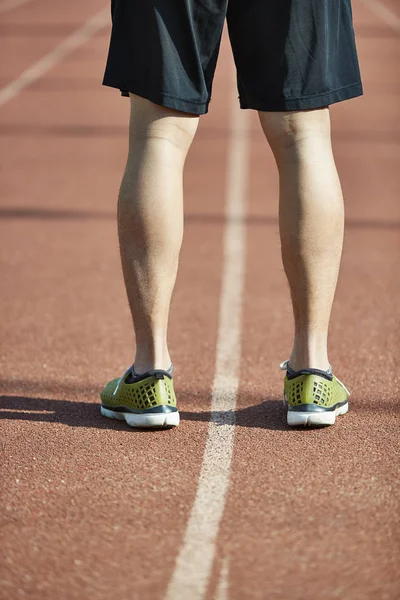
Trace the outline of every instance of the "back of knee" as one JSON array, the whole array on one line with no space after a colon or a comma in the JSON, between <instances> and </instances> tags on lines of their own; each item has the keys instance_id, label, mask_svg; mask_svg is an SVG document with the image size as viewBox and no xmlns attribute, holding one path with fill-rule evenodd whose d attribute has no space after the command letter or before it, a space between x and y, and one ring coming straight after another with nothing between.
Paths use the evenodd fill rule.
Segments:
<instances>
[{"instance_id":1,"label":"back of knee","mask_svg":"<svg viewBox=\"0 0 400 600\"><path fill-rule=\"evenodd\" d=\"M198 124L198 117L160 106L142 98L132 96L131 101L130 142L133 144L139 144L155 142L159 140L172 145L176 149L186 152L189 148L196 132Z\"/></svg>"},{"instance_id":2,"label":"back of knee","mask_svg":"<svg viewBox=\"0 0 400 600\"><path fill-rule=\"evenodd\" d=\"M259 114L261 125L272 150L277 157L284 153L296 151L300 148L316 140L320 142L324 140L330 142L330 120L328 108L309 111L275 112L260 112Z\"/></svg>"}]
</instances>

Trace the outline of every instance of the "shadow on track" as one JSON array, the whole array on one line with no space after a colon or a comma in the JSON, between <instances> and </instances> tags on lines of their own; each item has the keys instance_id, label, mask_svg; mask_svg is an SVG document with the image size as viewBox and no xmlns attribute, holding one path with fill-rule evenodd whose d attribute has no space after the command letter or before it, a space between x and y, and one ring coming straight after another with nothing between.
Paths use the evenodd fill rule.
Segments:
<instances>
[{"instance_id":1,"label":"shadow on track","mask_svg":"<svg viewBox=\"0 0 400 600\"><path fill-rule=\"evenodd\" d=\"M282 402L281 400L272 399L268 399L263 402L244 408L240 408L235 411L220 412L213 415L210 411L206 412L192 412L180 411L182 419L188 421L195 421L210 422L212 417L214 421L217 425L231 424L235 421L235 427L252 428L256 428L274 430L291 430L286 424L286 417ZM260 399L257 396L256 402Z\"/></svg>"},{"instance_id":2,"label":"shadow on track","mask_svg":"<svg viewBox=\"0 0 400 600\"><path fill-rule=\"evenodd\" d=\"M104 418L99 412L99 403L84 402L69 400L59 400L37 397L0 395L0 419L64 424L73 427L82 427L118 430L130 430L129 426L122 422ZM289 430L286 424L285 413L281 401L273 399L241 409L237 409L234 413L230 411L214 414L213 419L218 425L231 424L235 421L236 427L255 428L274 430ZM212 415L210 411L194 411L180 410L182 422L210 422ZM180 404L187 407L190 402L190 397L179 394ZM207 404L210 398L206 398Z\"/></svg>"},{"instance_id":3,"label":"shadow on track","mask_svg":"<svg viewBox=\"0 0 400 600\"><path fill-rule=\"evenodd\" d=\"M0 220L13 219L56 220L109 220L114 221L116 218L116 212L100 212L76 210L67 209L63 210L47 208L21 207L0 207ZM393 220L371 219L360 219L346 218L345 225L347 229L363 229L396 230L400 229L400 221ZM216 225L220 226L226 224L226 217L221 214L193 213L185 212L185 224L190 225ZM247 226L278 226L278 218L273 216L259 215L248 215L243 220Z\"/></svg>"}]
</instances>

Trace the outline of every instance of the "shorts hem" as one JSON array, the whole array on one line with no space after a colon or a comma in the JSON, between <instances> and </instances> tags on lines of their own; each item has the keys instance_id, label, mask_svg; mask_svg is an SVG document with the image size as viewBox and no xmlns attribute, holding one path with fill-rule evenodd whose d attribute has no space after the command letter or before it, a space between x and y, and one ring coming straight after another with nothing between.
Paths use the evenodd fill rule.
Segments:
<instances>
[{"instance_id":1,"label":"shorts hem","mask_svg":"<svg viewBox=\"0 0 400 600\"><path fill-rule=\"evenodd\" d=\"M131 94L137 95L150 101L157 105L190 114L201 115L207 114L208 110L209 102L197 102L180 99L165 93L158 94L146 92L142 90L138 90L135 86L127 86L114 83L104 80L102 85L109 87L115 88L120 90L122 96L127 97Z\"/></svg>"},{"instance_id":2,"label":"shorts hem","mask_svg":"<svg viewBox=\"0 0 400 600\"><path fill-rule=\"evenodd\" d=\"M322 94L313 95L296 98L284 98L259 101L251 101L240 98L240 107L243 109L250 109L269 112L308 110L319 108L364 95L361 82L357 82Z\"/></svg>"}]
</instances>

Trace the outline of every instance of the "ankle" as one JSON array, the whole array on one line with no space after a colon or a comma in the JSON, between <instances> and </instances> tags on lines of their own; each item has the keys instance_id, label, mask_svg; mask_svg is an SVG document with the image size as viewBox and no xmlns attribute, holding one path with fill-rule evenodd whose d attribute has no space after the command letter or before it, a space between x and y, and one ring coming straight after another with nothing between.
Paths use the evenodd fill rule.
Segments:
<instances>
[{"instance_id":1,"label":"ankle","mask_svg":"<svg viewBox=\"0 0 400 600\"><path fill-rule=\"evenodd\" d=\"M290 366L293 370L298 371L303 369L312 368L327 371L330 367L327 351L326 343L323 342L318 344L312 343L300 344L295 342L293 350L290 356L289 363Z\"/></svg>"},{"instance_id":2,"label":"ankle","mask_svg":"<svg viewBox=\"0 0 400 600\"><path fill-rule=\"evenodd\" d=\"M134 369L136 374L142 374L148 371L158 369L168 371L171 366L171 361L168 351L161 354L154 353L141 353L137 350L134 362Z\"/></svg>"},{"instance_id":3,"label":"ankle","mask_svg":"<svg viewBox=\"0 0 400 600\"><path fill-rule=\"evenodd\" d=\"M290 368L294 371L298 371L306 369L317 369L321 371L329 371L330 367L330 364L328 360L318 359L305 358L299 357L294 358L291 356L289 360L289 364Z\"/></svg>"}]
</instances>

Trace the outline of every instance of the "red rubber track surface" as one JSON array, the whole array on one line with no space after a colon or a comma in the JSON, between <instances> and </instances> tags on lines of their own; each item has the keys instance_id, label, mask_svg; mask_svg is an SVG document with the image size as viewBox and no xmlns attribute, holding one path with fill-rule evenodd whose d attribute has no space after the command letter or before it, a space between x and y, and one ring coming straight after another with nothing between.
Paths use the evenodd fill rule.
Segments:
<instances>
[{"instance_id":1,"label":"red rubber track surface","mask_svg":"<svg viewBox=\"0 0 400 600\"><path fill-rule=\"evenodd\" d=\"M177 430L145 432L102 418L98 408L98 393L104 383L125 371L133 356L131 325L120 269L116 237L115 200L125 160L129 104L114 91L100 87L109 34L106 28L0 109L1 177L0 235L1 255L0 393L1 397L1 598L45 600L163 599L172 575L195 497L206 440L215 363L223 257L222 246L232 90L229 45L224 39L210 114L203 119L188 160L185 178L186 233L171 319L170 339L176 371L176 386L183 423ZM395 600L400 596L399 543L399 381L395 357L399 349L399 258L400 254L399 157L399 126L398 33L358 0L353 2L365 97L332 107L334 148L346 198L347 225L343 263L330 335L331 357L335 372L353 392L351 411L331 428L315 431L289 431L281 403L282 375L276 367L290 352L292 330L289 298L281 264L277 219L277 176L272 157L253 114L249 122L250 166L246 224L248 234L244 299L241 372L231 478L212 571L204 597L208 600L325 600ZM69 1L68 6L43 0L33 1L1 15L1 87L6 86L103 7L97 0ZM385 2L400 17L395 0ZM221 571L227 578L221 593Z\"/></svg>"}]
</instances>

